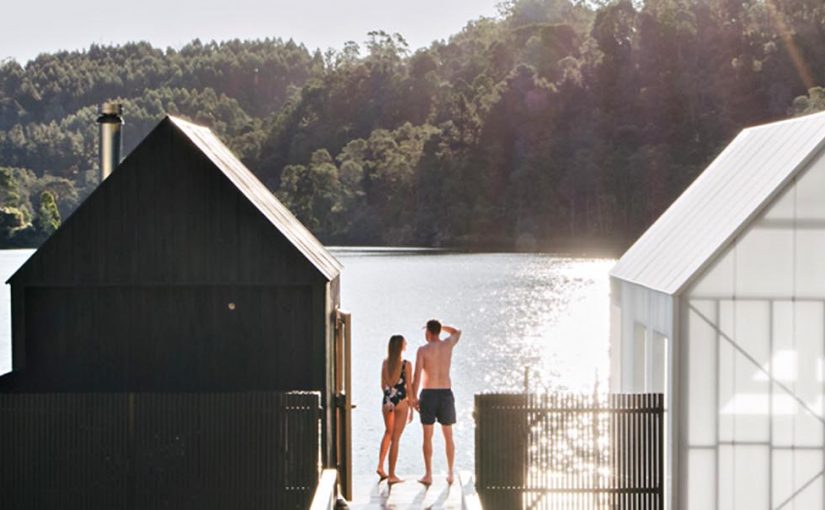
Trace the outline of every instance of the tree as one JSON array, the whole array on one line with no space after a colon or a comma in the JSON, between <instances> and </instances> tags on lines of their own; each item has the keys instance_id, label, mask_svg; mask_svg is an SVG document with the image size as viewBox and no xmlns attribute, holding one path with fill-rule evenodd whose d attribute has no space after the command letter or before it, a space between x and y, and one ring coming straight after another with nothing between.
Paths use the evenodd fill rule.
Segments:
<instances>
[{"instance_id":1,"label":"tree","mask_svg":"<svg viewBox=\"0 0 825 510\"><path fill-rule=\"evenodd\" d=\"M322 238L328 238L337 233L337 218L340 211L339 200L340 186L338 178L338 170L328 152L324 149L319 149L313 153L309 166L297 165L289 165L284 170L281 181L280 196L284 202L302 222Z\"/></svg>"},{"instance_id":2,"label":"tree","mask_svg":"<svg viewBox=\"0 0 825 510\"><path fill-rule=\"evenodd\" d=\"M36 221L37 230L46 237L50 235L60 227L61 220L55 196L52 192L45 190L40 194L40 204Z\"/></svg>"}]
</instances>

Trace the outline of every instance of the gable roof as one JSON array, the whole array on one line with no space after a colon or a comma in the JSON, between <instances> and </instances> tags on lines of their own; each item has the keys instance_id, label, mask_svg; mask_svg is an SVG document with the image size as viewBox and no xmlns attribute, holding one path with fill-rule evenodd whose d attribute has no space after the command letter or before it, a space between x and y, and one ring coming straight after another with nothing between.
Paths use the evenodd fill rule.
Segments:
<instances>
[{"instance_id":1,"label":"gable roof","mask_svg":"<svg viewBox=\"0 0 825 510\"><path fill-rule=\"evenodd\" d=\"M232 153L208 128L196 125L178 118L166 116L146 138L150 137L160 129L170 129L191 143L194 149L203 154L208 160L255 209L260 212L267 221L328 281L333 279L340 274L342 266L335 258L311 233ZM85 200L64 223L7 281L12 282L30 266L44 248L55 241L56 237L75 220L76 213L81 209L113 179L118 177L117 170Z\"/></svg>"},{"instance_id":2,"label":"gable roof","mask_svg":"<svg viewBox=\"0 0 825 510\"><path fill-rule=\"evenodd\" d=\"M789 182L821 152L825 143L825 112L744 129L685 191L625 253L610 273L611 277L630 282L668 294L677 294L683 291L739 233L743 231L786 186Z\"/></svg>"},{"instance_id":3,"label":"gable roof","mask_svg":"<svg viewBox=\"0 0 825 510\"><path fill-rule=\"evenodd\" d=\"M169 120L189 138L260 212L330 281L341 272L342 265L324 246L274 195L208 128L196 125L176 117L168 116Z\"/></svg>"}]
</instances>

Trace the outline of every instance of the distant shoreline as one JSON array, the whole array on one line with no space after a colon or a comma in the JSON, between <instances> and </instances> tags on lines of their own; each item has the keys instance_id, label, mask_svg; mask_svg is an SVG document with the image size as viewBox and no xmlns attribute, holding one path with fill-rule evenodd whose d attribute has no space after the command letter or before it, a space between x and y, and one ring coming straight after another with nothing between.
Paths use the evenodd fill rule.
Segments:
<instances>
[{"instance_id":1,"label":"distant shoreline","mask_svg":"<svg viewBox=\"0 0 825 510\"><path fill-rule=\"evenodd\" d=\"M406 254L440 254L463 253L470 254L503 253L509 254L518 253L540 254L553 255L563 257L579 258L614 259L619 257L625 248L623 244L615 243L593 243L557 242L555 243L538 243L529 246L515 247L502 243L498 244L478 245L472 244L435 247L427 246L396 246L374 245L330 245L326 247L330 250L342 254L368 254L383 255Z\"/></svg>"},{"instance_id":2,"label":"distant shoreline","mask_svg":"<svg viewBox=\"0 0 825 510\"><path fill-rule=\"evenodd\" d=\"M515 247L511 244L501 243L480 245L472 244L435 247L429 246L397 246L375 245L328 245L328 249L343 255L350 254L396 255L407 254L445 254L464 253L468 254L511 253L519 253L542 254L564 257L577 258L616 259L622 252L624 247L617 242L595 242L590 240L581 242L555 242L537 243ZM9 247L0 249L1 253L35 251L38 247Z\"/></svg>"}]
</instances>

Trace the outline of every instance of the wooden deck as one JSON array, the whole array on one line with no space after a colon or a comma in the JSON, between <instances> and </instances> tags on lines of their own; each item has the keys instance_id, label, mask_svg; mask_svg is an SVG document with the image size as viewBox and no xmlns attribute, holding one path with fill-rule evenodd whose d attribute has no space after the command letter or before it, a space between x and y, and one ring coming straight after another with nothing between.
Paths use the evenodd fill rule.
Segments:
<instances>
[{"instance_id":1,"label":"wooden deck","mask_svg":"<svg viewBox=\"0 0 825 510\"><path fill-rule=\"evenodd\" d=\"M349 508L360 510L376 510L380 509L407 510L429 509L436 510L461 510L461 500L462 490L458 480L451 486L447 485L444 475L436 476L432 485L428 488L417 482L417 477L413 475L400 476L407 481L390 487L384 482L378 483L378 476L369 476L359 475L354 478L353 488L354 496Z\"/></svg>"}]
</instances>

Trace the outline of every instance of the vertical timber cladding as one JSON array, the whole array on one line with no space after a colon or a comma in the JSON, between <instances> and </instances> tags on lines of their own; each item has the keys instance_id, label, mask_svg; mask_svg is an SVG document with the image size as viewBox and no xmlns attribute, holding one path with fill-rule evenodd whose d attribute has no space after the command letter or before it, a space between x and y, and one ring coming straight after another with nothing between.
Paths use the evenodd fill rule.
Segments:
<instances>
[{"instance_id":1,"label":"vertical timber cladding","mask_svg":"<svg viewBox=\"0 0 825 510\"><path fill-rule=\"evenodd\" d=\"M315 380L323 369L313 358L311 309L313 290L308 286L273 287L269 286L57 287L31 287L26 290L27 363L25 389L34 390L90 391L104 388L109 391L197 391L278 390L319 390Z\"/></svg>"},{"instance_id":2,"label":"vertical timber cladding","mask_svg":"<svg viewBox=\"0 0 825 510\"><path fill-rule=\"evenodd\" d=\"M664 394L624 394L592 395L549 393L545 394L479 394L475 396L476 442L476 488L484 507L539 510L555 508L626 509L664 509Z\"/></svg>"},{"instance_id":3,"label":"vertical timber cladding","mask_svg":"<svg viewBox=\"0 0 825 510\"><path fill-rule=\"evenodd\" d=\"M306 509L318 482L317 456L320 395L316 392L170 393L122 393L24 393L0 394L0 453L0 508L20 510L33 509L121 509L168 508L202 510L234 508L255 509Z\"/></svg>"}]
</instances>

